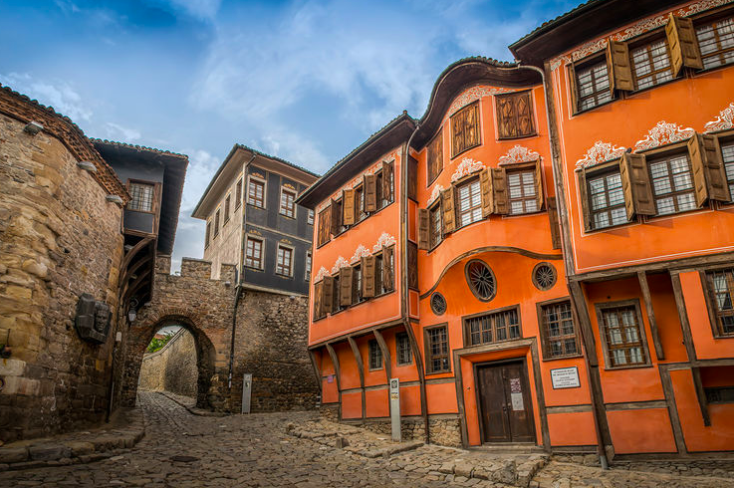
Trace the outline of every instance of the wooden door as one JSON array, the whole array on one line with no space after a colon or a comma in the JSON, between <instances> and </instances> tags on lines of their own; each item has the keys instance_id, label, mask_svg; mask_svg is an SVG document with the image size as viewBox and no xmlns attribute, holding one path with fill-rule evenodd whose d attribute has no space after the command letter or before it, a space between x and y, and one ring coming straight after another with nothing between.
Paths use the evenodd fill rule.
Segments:
<instances>
[{"instance_id":1,"label":"wooden door","mask_svg":"<svg viewBox=\"0 0 734 488\"><path fill-rule=\"evenodd\" d=\"M476 377L483 442L487 443L500 442L535 442L532 408L524 362L512 362L493 365L478 366Z\"/></svg>"}]
</instances>

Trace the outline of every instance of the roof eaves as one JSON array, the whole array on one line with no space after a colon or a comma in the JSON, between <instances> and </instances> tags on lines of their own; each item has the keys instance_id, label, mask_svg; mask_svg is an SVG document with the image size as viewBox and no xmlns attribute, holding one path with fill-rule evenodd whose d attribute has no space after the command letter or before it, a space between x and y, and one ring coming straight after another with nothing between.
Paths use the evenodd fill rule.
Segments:
<instances>
[{"instance_id":1,"label":"roof eaves","mask_svg":"<svg viewBox=\"0 0 734 488\"><path fill-rule=\"evenodd\" d=\"M116 141L98 138L88 137L88 138L92 143L96 143L109 145L156 153L161 154L168 155L185 159L188 161L188 156L184 154L141 145L137 145Z\"/></svg>"}]
</instances>

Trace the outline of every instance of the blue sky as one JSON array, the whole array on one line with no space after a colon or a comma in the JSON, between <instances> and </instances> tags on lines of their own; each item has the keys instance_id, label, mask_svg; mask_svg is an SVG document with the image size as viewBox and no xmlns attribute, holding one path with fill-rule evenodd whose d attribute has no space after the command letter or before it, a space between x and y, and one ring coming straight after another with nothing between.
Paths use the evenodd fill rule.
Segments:
<instances>
[{"instance_id":1,"label":"blue sky","mask_svg":"<svg viewBox=\"0 0 734 488\"><path fill-rule=\"evenodd\" d=\"M190 161L174 253L176 262L183 256L203 256L203 223L189 217L214 172L236 141L276 155L321 173L403 110L418 118L424 113L435 79L447 65L463 57L479 55L510 61L512 57L506 46L547 20L573 8L579 0L517 0L512 2L492 0L319 1L135 0L123 1L97 0L0 0L0 82L45 104L72 118L90 136L143 145L189 154Z\"/></svg>"}]
</instances>

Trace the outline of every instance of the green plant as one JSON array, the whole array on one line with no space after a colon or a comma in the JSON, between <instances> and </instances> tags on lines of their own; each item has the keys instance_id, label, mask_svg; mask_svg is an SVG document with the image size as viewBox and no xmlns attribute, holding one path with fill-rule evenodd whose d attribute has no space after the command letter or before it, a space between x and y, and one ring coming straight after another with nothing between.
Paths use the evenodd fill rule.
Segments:
<instances>
[{"instance_id":1,"label":"green plant","mask_svg":"<svg viewBox=\"0 0 734 488\"><path fill-rule=\"evenodd\" d=\"M149 344L147 348L147 353L152 353L157 351L161 349L170 341L174 334L171 332L166 332L162 338L154 337Z\"/></svg>"}]
</instances>

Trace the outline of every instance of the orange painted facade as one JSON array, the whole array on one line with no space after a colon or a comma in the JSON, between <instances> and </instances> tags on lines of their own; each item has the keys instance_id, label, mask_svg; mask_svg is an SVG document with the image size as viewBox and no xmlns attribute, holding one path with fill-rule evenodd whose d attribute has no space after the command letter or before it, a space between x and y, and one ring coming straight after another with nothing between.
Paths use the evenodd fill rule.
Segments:
<instances>
[{"instance_id":1,"label":"orange painted facade","mask_svg":"<svg viewBox=\"0 0 734 488\"><path fill-rule=\"evenodd\" d=\"M606 454L683 454L734 449L734 324L729 320L734 282L734 210L728 185L734 185L734 50L726 51L726 40L709 33L734 20L734 4L722 0L690 2L672 6L648 2L633 16L611 0L601 7L585 6L559 18L509 47L522 63L508 65L477 57L451 64L437 80L427 111L419 121L403 114L346 157L303 195L298 203L316 209L309 346L322 384L322 403L338 408L341 420L376 421L390 417L388 385L391 378L400 378L403 422L414 422L428 439L466 447L504 443L525 443L551 450L589 451ZM331 227L328 242L319 242L319 221L355 188L367 188L369 174L387 174L386 163L392 167L394 199L350 225ZM360 283L361 300L349 291L347 302L323 308L326 282L346 279L346 267L365 270L377 259L376 297ZM578 25L598 25L596 38ZM447 442L445 433L455 424L456 438ZM342 295L334 287L331 304ZM646 59L655 73L645 72ZM392 267L384 266L391 252Z\"/></svg>"}]
</instances>

